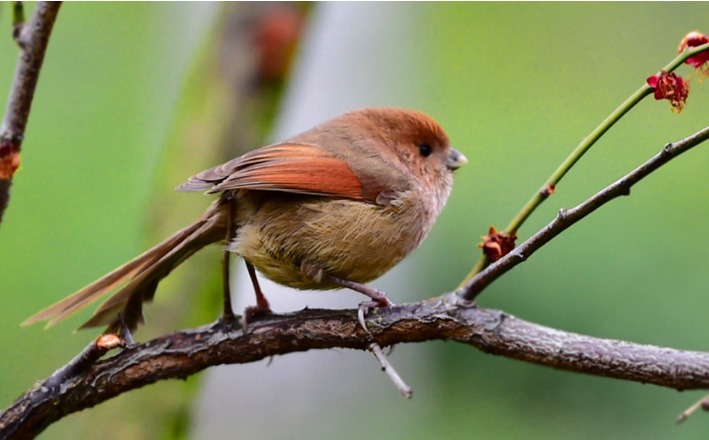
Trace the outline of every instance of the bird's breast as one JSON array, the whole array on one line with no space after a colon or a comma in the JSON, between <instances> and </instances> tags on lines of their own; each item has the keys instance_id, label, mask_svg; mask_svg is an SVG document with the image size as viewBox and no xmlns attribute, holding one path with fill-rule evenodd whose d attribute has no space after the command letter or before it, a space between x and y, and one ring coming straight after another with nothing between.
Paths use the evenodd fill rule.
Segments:
<instances>
[{"instance_id":1,"label":"bird's breast","mask_svg":"<svg viewBox=\"0 0 709 440\"><path fill-rule=\"evenodd\" d=\"M329 289L339 287L312 278L313 269L352 281L363 283L377 278L390 269L418 246L429 232L437 214L435 207L429 207L412 192L403 194L384 206L343 199L275 194L242 200L237 209L238 228L229 249L239 254L268 278L278 283L301 289Z\"/></svg>"}]
</instances>

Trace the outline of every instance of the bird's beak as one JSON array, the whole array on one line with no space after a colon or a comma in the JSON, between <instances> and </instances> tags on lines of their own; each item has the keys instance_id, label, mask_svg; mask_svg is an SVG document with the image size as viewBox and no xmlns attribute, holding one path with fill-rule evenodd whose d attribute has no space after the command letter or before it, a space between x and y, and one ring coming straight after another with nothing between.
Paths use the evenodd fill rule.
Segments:
<instances>
[{"instance_id":1,"label":"bird's beak","mask_svg":"<svg viewBox=\"0 0 709 440\"><path fill-rule=\"evenodd\" d=\"M446 162L446 166L451 170L455 170L468 163L468 159L461 153L457 150L452 148L451 149L450 153Z\"/></svg>"}]
</instances>

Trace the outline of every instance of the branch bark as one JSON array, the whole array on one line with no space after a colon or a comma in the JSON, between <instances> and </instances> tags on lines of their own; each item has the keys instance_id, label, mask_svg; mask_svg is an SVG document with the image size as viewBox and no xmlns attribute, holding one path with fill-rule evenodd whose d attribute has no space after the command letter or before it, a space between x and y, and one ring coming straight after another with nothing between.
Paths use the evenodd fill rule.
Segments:
<instances>
[{"instance_id":1,"label":"branch bark","mask_svg":"<svg viewBox=\"0 0 709 440\"><path fill-rule=\"evenodd\" d=\"M253 362L273 356L316 349L343 348L366 350L371 342L370 336L359 326L355 310L319 310L307 309L292 314L271 316L252 324L250 333L245 335L239 330L226 328L219 323L190 330L177 332L131 347L105 360L97 362L63 383L46 386L47 381L37 385L21 397L0 416L0 438L33 438L49 425L68 414L91 407L120 394L165 379L184 378L210 366ZM553 329L519 319L501 311L467 306L453 293L432 300L374 310L367 319L367 326L376 342L383 346L432 340L452 340L473 346L485 352L570 371L653 384L680 390L709 388L709 354L591 337Z\"/></svg>"},{"instance_id":2,"label":"branch bark","mask_svg":"<svg viewBox=\"0 0 709 440\"><path fill-rule=\"evenodd\" d=\"M20 152L39 75L48 43L61 2L38 2L30 22L25 24L15 23L13 27L13 35L20 48L20 52L14 78L3 121L0 130L0 224L9 201L11 184L14 174L20 163ZM22 14L16 11L22 6L18 3L15 7L15 16L21 18Z\"/></svg>"}]
</instances>

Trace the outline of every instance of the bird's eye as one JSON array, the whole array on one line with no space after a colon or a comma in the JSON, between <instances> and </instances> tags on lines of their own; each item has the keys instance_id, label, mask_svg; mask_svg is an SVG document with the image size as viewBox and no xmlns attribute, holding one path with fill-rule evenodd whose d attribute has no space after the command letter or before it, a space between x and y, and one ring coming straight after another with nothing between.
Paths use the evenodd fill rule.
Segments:
<instances>
[{"instance_id":1,"label":"bird's eye","mask_svg":"<svg viewBox=\"0 0 709 440\"><path fill-rule=\"evenodd\" d=\"M428 157L432 152L432 147L428 144L420 144L418 148L419 148L420 155L424 157Z\"/></svg>"}]
</instances>

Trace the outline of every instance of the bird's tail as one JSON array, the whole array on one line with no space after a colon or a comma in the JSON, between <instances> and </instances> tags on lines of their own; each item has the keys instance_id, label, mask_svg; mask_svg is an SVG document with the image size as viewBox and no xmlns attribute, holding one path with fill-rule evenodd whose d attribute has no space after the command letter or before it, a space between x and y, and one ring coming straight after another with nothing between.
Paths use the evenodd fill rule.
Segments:
<instances>
[{"instance_id":1,"label":"bird's tail","mask_svg":"<svg viewBox=\"0 0 709 440\"><path fill-rule=\"evenodd\" d=\"M226 215L221 202L217 200L205 214L194 222L151 249L66 298L46 308L24 321L22 325L28 325L41 321L48 321L47 327L51 326L110 292L122 284L127 283L111 296L100 306L91 319L82 325L80 329L107 325L114 332L122 321L132 331L143 321L142 306L144 302L152 300L159 281L186 259L207 245L225 239L227 228Z\"/></svg>"}]
</instances>

